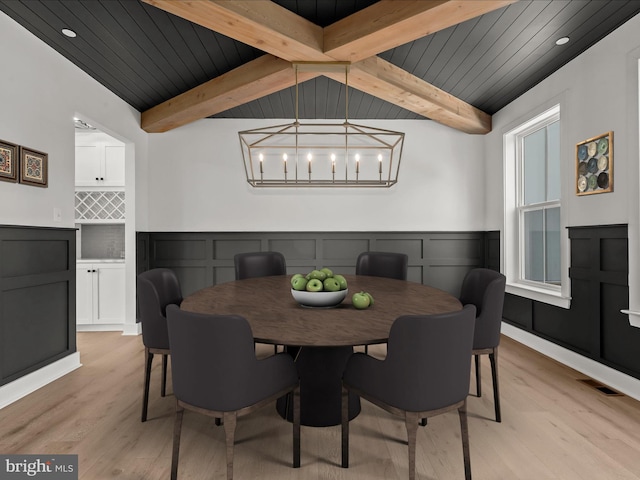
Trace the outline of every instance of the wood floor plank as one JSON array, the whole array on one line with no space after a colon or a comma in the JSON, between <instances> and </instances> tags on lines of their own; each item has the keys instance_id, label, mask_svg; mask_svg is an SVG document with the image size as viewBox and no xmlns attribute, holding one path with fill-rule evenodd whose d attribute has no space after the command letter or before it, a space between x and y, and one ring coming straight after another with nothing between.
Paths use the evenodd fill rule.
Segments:
<instances>
[{"instance_id":1,"label":"wood floor plank","mask_svg":"<svg viewBox=\"0 0 640 480\"><path fill-rule=\"evenodd\" d=\"M495 423L489 361L482 361L482 398L470 395L468 402L472 473L475 480L575 480L592 479L640 480L640 403L626 396L608 396L578 380L585 376L504 337L499 361L503 423ZM139 422L143 379L143 349L140 337L123 336L115 332L79 332L78 343L83 367L0 410L0 454L78 453L80 478L88 480L153 480L169 477L175 400L169 380L167 397L160 397L160 361L153 366L148 422ZM350 423L350 469L340 467L340 427L301 427L301 469L291 469L292 443L291 424L282 420L272 404L238 421L234 471L237 478L356 480L405 480L408 476L406 430L403 421L363 400L361 414ZM459 422L456 412L429 419L428 426L418 428L416 467L418 480L464 478ZM187 411L184 420L179 472L179 479L226 478L224 429L209 418ZM385 346L371 346L369 353L384 359ZM272 354L272 346L257 345L259 357ZM470 380L470 392L475 392L474 378Z\"/></svg>"}]
</instances>

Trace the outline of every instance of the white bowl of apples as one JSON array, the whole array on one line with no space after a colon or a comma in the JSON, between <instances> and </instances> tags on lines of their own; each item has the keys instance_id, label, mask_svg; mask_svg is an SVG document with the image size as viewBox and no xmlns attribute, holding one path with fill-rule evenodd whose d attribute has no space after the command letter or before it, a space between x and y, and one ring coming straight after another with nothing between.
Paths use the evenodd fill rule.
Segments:
<instances>
[{"instance_id":1,"label":"white bowl of apples","mask_svg":"<svg viewBox=\"0 0 640 480\"><path fill-rule=\"evenodd\" d=\"M334 275L332 271L328 268L324 268L319 270L314 270L305 275L299 273L295 274L291 277L291 293L295 301L302 306L307 307L325 308L334 307L340 304L346 297L348 293L347 283L342 275Z\"/></svg>"}]
</instances>

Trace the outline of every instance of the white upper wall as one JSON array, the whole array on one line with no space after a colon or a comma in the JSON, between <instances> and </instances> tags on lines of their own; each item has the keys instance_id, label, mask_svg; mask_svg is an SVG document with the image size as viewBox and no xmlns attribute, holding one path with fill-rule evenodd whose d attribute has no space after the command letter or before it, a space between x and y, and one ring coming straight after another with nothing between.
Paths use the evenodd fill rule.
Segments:
<instances>
[{"instance_id":1,"label":"white upper wall","mask_svg":"<svg viewBox=\"0 0 640 480\"><path fill-rule=\"evenodd\" d=\"M457 231L483 230L484 226L484 192L483 137L464 134L431 121L424 120L360 121L356 123L406 132L398 183L390 188L253 188L246 181L237 131L290 122L291 120L267 120L205 119L166 133L149 135L149 230L154 231Z\"/></svg>"},{"instance_id":2,"label":"white upper wall","mask_svg":"<svg viewBox=\"0 0 640 480\"><path fill-rule=\"evenodd\" d=\"M245 182L237 131L278 122L274 121L206 119L163 134L148 135L139 128L139 113L4 14L0 14L0 54L5 65L12 65L0 77L0 91L12 93L3 97L3 114L0 118L1 139L49 153L49 187L45 189L0 182L0 224L74 227L74 132L72 117L77 115L127 144L127 160L135 158L135 166L127 164L127 211L135 207L135 230L217 231L368 230L463 230L480 230L484 228L484 196L483 137L466 135L430 121L368 121L363 123L406 132L405 144L398 184L390 189L254 189ZM62 210L62 221L54 221L53 208ZM74 41L61 35L61 41Z\"/></svg>"},{"instance_id":3,"label":"white upper wall","mask_svg":"<svg viewBox=\"0 0 640 480\"><path fill-rule=\"evenodd\" d=\"M640 53L640 16L636 16L595 45L493 116L493 131L485 137L486 179L485 189L486 193L485 229L504 231L503 166L503 134L555 103L561 102L562 172L562 215L563 227L572 226L627 224L629 237L629 309L636 312L635 320L640 326L640 216L639 87L638 76ZM581 196L576 196L576 144L613 130L613 192L609 193Z\"/></svg>"},{"instance_id":4,"label":"white upper wall","mask_svg":"<svg viewBox=\"0 0 640 480\"><path fill-rule=\"evenodd\" d=\"M637 114L637 65L632 62L638 58L640 18L635 18L493 116L494 131L486 136L469 136L430 121L361 122L407 132L398 185L388 189L355 190L341 189L254 189L244 179L237 131L273 123L268 121L205 119L164 134L148 135L139 128L139 113L5 15L0 12L0 54L6 67L0 77L4 113L0 117L0 138L49 153L49 187L45 189L0 181L0 224L11 224L73 227L74 133L71 117L78 114L127 144L128 158L135 156L135 170L129 164L128 179L135 178L135 206L137 230L342 230L490 230L503 228L502 172L502 135L505 130L553 99L562 97L568 106L562 112L565 189L574 190L574 144L612 129L614 133L614 193L567 198L566 224L571 225L626 223L637 225L638 141ZM53 207L62 209L62 222L53 221Z\"/></svg>"},{"instance_id":5,"label":"white upper wall","mask_svg":"<svg viewBox=\"0 0 640 480\"><path fill-rule=\"evenodd\" d=\"M0 12L0 56L3 66L0 84L2 111L0 118L0 138L11 143L30 147L48 154L48 188L31 187L17 183L0 182L0 224L73 228L75 215L75 132L73 119L76 115L125 144L125 171L127 212L125 242L126 256L126 319L125 328L134 333L140 329L136 322L135 274L135 230L145 230L147 207L146 171L147 161L147 134L140 127L140 113L112 93L6 15ZM60 209L61 217L58 221L54 220L54 209ZM61 35L61 42L74 40Z\"/></svg>"},{"instance_id":6,"label":"white upper wall","mask_svg":"<svg viewBox=\"0 0 640 480\"><path fill-rule=\"evenodd\" d=\"M637 202L638 178L638 101L637 61L640 44L640 16L636 16L597 44L498 112L493 115L493 131L486 136L485 153L487 165L486 229L491 230L501 229L503 224L503 134L538 113L547 106L560 101L564 103L561 114L563 193L568 192L563 199L567 225L571 226L612 224L636 222L633 204ZM614 131L614 162L613 169L614 189L612 193L582 196L575 196L575 144L609 131Z\"/></svg>"},{"instance_id":7,"label":"white upper wall","mask_svg":"<svg viewBox=\"0 0 640 480\"><path fill-rule=\"evenodd\" d=\"M16 144L30 147L48 153L48 188L37 188L16 183L0 182L0 224L69 227L74 227L74 132L73 117L78 114L126 143L131 159L134 155L140 167L146 164L146 133L139 128L139 113L6 15L0 12L0 57L4 66L0 81L2 112L0 116L0 139ZM61 221L54 221L53 208L60 208L62 215ZM132 164L127 166L128 177L135 180L135 172ZM142 181L138 191L147 192ZM74 42L61 34L61 41ZM137 205L131 197L131 205ZM140 205L145 206L144 198Z\"/></svg>"}]
</instances>

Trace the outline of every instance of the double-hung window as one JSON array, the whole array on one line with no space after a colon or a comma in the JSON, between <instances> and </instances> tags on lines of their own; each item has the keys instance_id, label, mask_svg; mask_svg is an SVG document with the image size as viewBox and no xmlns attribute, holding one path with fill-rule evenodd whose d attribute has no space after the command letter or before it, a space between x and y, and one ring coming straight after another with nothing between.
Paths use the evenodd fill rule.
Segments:
<instances>
[{"instance_id":1,"label":"double-hung window","mask_svg":"<svg viewBox=\"0 0 640 480\"><path fill-rule=\"evenodd\" d=\"M561 226L561 172L560 109L558 105L509 131L505 136L505 268L508 284L531 298L545 301L540 295L562 298L563 244L564 235Z\"/></svg>"},{"instance_id":2,"label":"double-hung window","mask_svg":"<svg viewBox=\"0 0 640 480\"><path fill-rule=\"evenodd\" d=\"M519 242L520 258L520 281L560 286L561 282L560 253L561 242L560 227L560 155L559 120L554 116L517 135L519 176L518 219L520 234Z\"/></svg>"}]
</instances>

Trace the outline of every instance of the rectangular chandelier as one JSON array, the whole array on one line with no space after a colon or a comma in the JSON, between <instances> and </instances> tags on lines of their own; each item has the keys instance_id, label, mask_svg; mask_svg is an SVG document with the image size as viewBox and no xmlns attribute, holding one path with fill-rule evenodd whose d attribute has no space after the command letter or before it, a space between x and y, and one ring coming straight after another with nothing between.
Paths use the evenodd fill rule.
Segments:
<instances>
[{"instance_id":1,"label":"rectangular chandelier","mask_svg":"<svg viewBox=\"0 0 640 480\"><path fill-rule=\"evenodd\" d=\"M404 133L344 122L340 124L308 123L295 122L290 124L278 125L239 132L245 170L248 183L255 187L391 187L397 182L404 139Z\"/></svg>"},{"instance_id":2,"label":"rectangular chandelier","mask_svg":"<svg viewBox=\"0 0 640 480\"><path fill-rule=\"evenodd\" d=\"M296 120L291 123L240 131L239 136L247 182L254 187L391 187L397 183L405 133L350 123L348 119L348 64L337 62L307 64L293 63L296 79ZM298 121L298 71L302 68L308 69L312 68L325 70L338 67L345 70L345 120L341 123L304 123Z\"/></svg>"}]
</instances>

